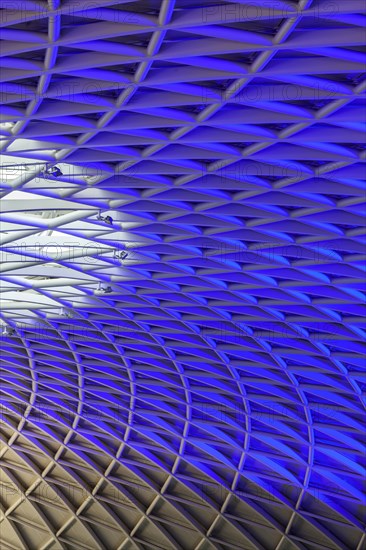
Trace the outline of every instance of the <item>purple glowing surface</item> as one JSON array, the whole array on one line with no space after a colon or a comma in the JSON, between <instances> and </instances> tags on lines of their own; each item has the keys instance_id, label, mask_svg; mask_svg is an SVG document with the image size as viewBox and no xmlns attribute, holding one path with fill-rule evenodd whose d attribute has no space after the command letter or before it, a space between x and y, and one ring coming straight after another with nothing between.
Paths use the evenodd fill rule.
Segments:
<instances>
[{"instance_id":1,"label":"purple glowing surface","mask_svg":"<svg viewBox=\"0 0 366 550\"><path fill-rule=\"evenodd\" d=\"M0 141L1 149L1 369L0 382L1 416L0 537L4 550L213 550L363 550L365 546L365 291L364 170L365 152L364 3L357 0L213 2L188 0L90 1L44 0L6 3L1 14L2 37Z\"/></svg>"}]
</instances>

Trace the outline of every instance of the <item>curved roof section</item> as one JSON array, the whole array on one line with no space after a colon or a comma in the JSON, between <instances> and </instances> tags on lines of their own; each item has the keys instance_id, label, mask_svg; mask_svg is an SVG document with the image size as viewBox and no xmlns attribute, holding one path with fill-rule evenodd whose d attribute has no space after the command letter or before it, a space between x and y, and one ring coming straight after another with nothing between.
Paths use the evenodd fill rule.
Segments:
<instances>
[{"instance_id":1,"label":"curved roof section","mask_svg":"<svg viewBox=\"0 0 366 550\"><path fill-rule=\"evenodd\" d=\"M361 550L365 547L364 348L364 159L364 3L358 0L214 2L189 0L113 1L36 0L5 5L1 12L2 64L0 143L1 149L1 314L0 535L3 550Z\"/></svg>"}]
</instances>

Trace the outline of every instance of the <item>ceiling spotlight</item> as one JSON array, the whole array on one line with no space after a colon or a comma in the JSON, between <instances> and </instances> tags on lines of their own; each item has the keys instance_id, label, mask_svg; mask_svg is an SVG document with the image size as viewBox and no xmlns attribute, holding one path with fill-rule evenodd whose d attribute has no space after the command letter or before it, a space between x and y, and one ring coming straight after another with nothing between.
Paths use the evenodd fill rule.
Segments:
<instances>
[{"instance_id":1,"label":"ceiling spotlight","mask_svg":"<svg viewBox=\"0 0 366 550\"><path fill-rule=\"evenodd\" d=\"M98 286L99 287L95 290L95 294L99 295L104 294L109 294L113 292L113 289L109 286L104 287L100 282Z\"/></svg>"},{"instance_id":2,"label":"ceiling spotlight","mask_svg":"<svg viewBox=\"0 0 366 550\"><path fill-rule=\"evenodd\" d=\"M60 316L63 317L72 318L74 315L72 311L64 308L61 308L60 312Z\"/></svg>"},{"instance_id":3,"label":"ceiling spotlight","mask_svg":"<svg viewBox=\"0 0 366 550\"><path fill-rule=\"evenodd\" d=\"M52 176L56 178L62 176L63 174L61 170L58 166L54 165L53 166L48 165L47 167L47 164L43 172L45 176Z\"/></svg>"},{"instance_id":4,"label":"ceiling spotlight","mask_svg":"<svg viewBox=\"0 0 366 550\"><path fill-rule=\"evenodd\" d=\"M14 335L15 331L15 329L7 325L5 325L2 330L2 335L5 336L10 336Z\"/></svg>"},{"instance_id":5,"label":"ceiling spotlight","mask_svg":"<svg viewBox=\"0 0 366 550\"><path fill-rule=\"evenodd\" d=\"M102 217L101 212L100 210L98 216L97 214L97 219L98 221L102 221L109 225L113 225L113 218L111 216L107 215L108 216L103 216Z\"/></svg>"},{"instance_id":6,"label":"ceiling spotlight","mask_svg":"<svg viewBox=\"0 0 366 550\"><path fill-rule=\"evenodd\" d=\"M128 252L126 251L120 251L114 250L114 259L124 260L128 255Z\"/></svg>"}]
</instances>

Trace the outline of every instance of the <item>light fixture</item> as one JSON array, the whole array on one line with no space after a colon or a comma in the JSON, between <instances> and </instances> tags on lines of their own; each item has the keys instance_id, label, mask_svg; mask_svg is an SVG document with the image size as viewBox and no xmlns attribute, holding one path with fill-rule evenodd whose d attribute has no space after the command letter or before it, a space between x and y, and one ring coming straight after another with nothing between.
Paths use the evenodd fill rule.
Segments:
<instances>
[{"instance_id":1,"label":"light fixture","mask_svg":"<svg viewBox=\"0 0 366 550\"><path fill-rule=\"evenodd\" d=\"M60 316L62 317L73 318L74 316L73 312L70 310L65 308L61 308L60 312Z\"/></svg>"},{"instance_id":2,"label":"light fixture","mask_svg":"<svg viewBox=\"0 0 366 550\"><path fill-rule=\"evenodd\" d=\"M4 325L2 329L2 336L10 336L14 335L15 331L15 329L14 328L9 326L10 325Z\"/></svg>"},{"instance_id":3,"label":"light fixture","mask_svg":"<svg viewBox=\"0 0 366 550\"><path fill-rule=\"evenodd\" d=\"M99 282L98 288L96 289L94 293L97 295L106 294L112 293L113 291L110 285L105 287L101 285L103 284Z\"/></svg>"},{"instance_id":4,"label":"light fixture","mask_svg":"<svg viewBox=\"0 0 366 550\"><path fill-rule=\"evenodd\" d=\"M107 215L108 216L103 216L102 217L101 212L100 210L98 216L97 214L97 219L98 221L102 221L109 225L113 225L113 218L111 216Z\"/></svg>"},{"instance_id":5,"label":"light fixture","mask_svg":"<svg viewBox=\"0 0 366 550\"><path fill-rule=\"evenodd\" d=\"M56 165L46 165L43 171L43 174L46 176L52 176L56 178L62 176L63 176L63 174L60 168Z\"/></svg>"},{"instance_id":6,"label":"light fixture","mask_svg":"<svg viewBox=\"0 0 366 550\"><path fill-rule=\"evenodd\" d=\"M114 259L124 260L128 255L128 252L126 251L122 251L114 250Z\"/></svg>"}]
</instances>

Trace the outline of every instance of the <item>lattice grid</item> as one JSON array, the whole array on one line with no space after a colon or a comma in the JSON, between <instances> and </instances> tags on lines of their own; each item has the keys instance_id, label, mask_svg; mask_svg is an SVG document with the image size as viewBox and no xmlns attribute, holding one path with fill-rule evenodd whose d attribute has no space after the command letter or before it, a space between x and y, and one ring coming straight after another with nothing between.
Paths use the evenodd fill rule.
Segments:
<instances>
[{"instance_id":1,"label":"lattice grid","mask_svg":"<svg viewBox=\"0 0 366 550\"><path fill-rule=\"evenodd\" d=\"M1 16L1 297L0 539L3 550L361 550L365 548L365 398L364 359L365 269L364 190L365 4L360 0L257 0L232 2L205 0L94 0L4 1ZM59 177L45 174L45 166L59 166Z\"/></svg>"}]
</instances>

